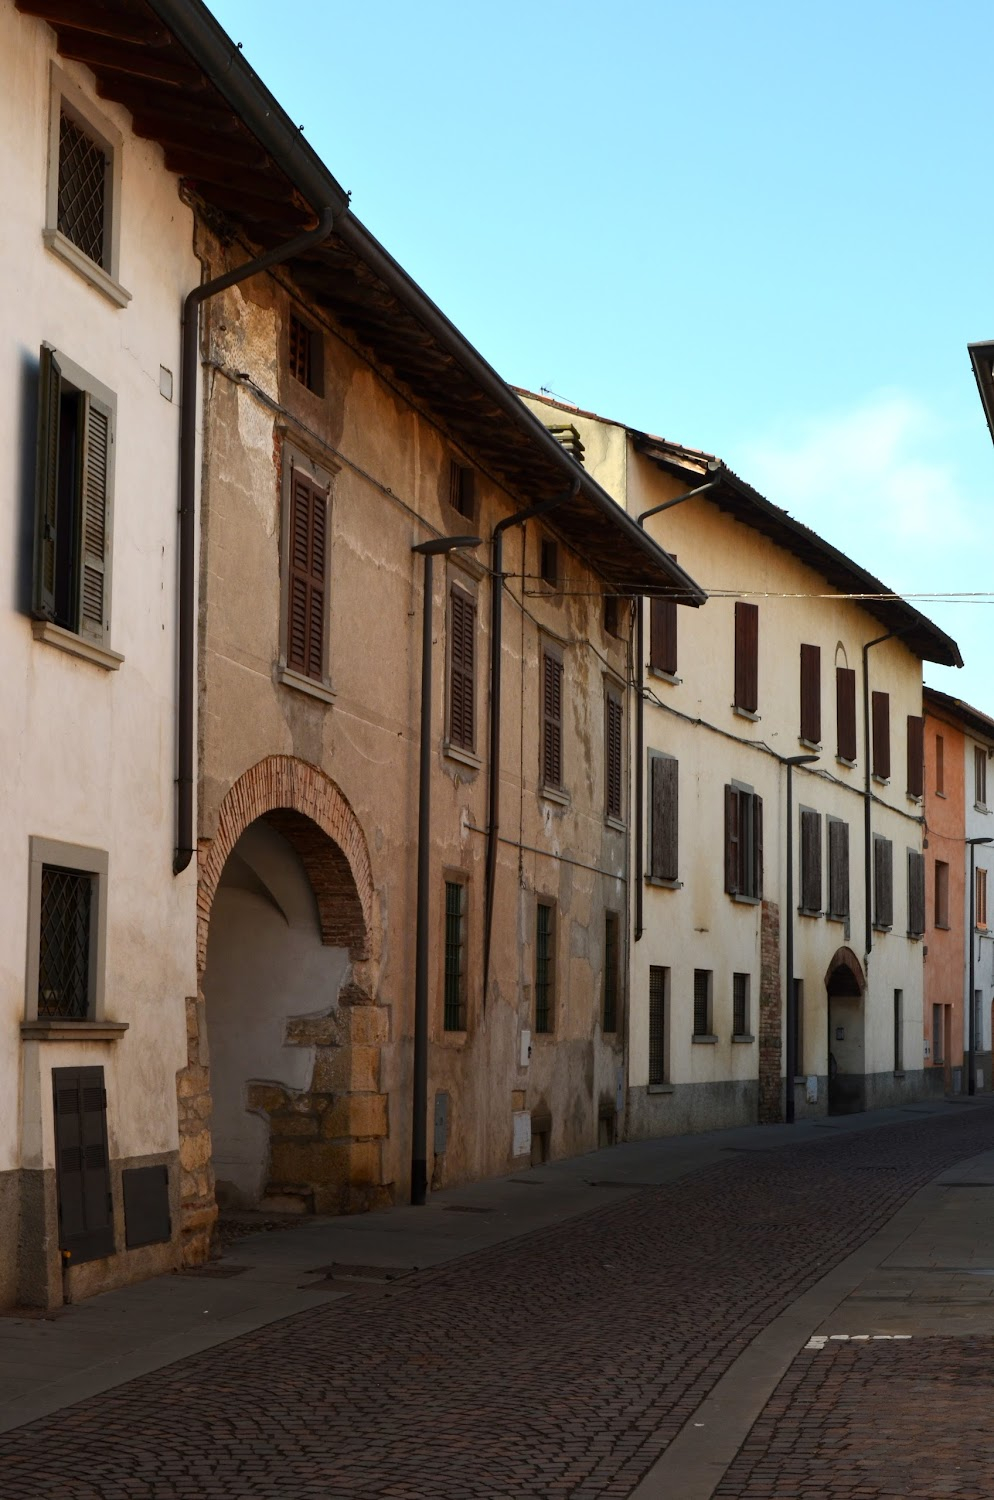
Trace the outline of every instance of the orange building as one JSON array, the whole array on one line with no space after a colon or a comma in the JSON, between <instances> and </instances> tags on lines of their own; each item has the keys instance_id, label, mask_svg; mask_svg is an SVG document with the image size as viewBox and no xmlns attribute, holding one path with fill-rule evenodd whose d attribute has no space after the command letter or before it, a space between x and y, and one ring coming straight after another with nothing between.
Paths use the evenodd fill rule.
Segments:
<instances>
[{"instance_id":1,"label":"orange building","mask_svg":"<svg viewBox=\"0 0 994 1500\"><path fill-rule=\"evenodd\" d=\"M963 1005L966 927L964 846L965 842L965 736L950 699L927 687L923 691L925 730L926 919L924 980L925 1066L944 1073L944 1088L959 1092L964 1083L962 1064L964 1049Z\"/></svg>"}]
</instances>

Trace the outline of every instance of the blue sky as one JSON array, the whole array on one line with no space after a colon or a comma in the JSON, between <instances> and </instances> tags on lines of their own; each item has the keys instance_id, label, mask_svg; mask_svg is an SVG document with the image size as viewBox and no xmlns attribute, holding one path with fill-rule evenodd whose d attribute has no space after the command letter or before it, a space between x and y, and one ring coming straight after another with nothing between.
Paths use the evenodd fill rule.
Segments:
<instances>
[{"instance_id":1,"label":"blue sky","mask_svg":"<svg viewBox=\"0 0 994 1500\"><path fill-rule=\"evenodd\" d=\"M994 457L966 353L967 341L994 336L994 215L986 148L990 127L984 80L994 48L994 7L979 0L865 0L818 7L793 0L715 0L483 6L439 0L360 6L284 0L277 29L270 0L211 0L216 15L352 197L353 210L506 378L721 456L751 483L905 594L994 589L988 557ZM994 682L984 665L993 604L919 601L919 607L961 643L964 671L926 666L926 680L994 714Z\"/></svg>"}]
</instances>

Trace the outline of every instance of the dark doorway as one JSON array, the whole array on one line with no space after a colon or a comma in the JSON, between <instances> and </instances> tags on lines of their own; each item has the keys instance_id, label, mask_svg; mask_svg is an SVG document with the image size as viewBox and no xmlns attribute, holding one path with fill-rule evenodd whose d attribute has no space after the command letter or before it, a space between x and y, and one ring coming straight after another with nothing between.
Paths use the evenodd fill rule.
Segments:
<instances>
[{"instance_id":1,"label":"dark doorway","mask_svg":"<svg viewBox=\"0 0 994 1500\"><path fill-rule=\"evenodd\" d=\"M848 962L833 960L826 981L828 1000L828 1114L835 1115L859 1112L865 1108L865 1089L863 983L857 960L852 955Z\"/></svg>"}]
</instances>

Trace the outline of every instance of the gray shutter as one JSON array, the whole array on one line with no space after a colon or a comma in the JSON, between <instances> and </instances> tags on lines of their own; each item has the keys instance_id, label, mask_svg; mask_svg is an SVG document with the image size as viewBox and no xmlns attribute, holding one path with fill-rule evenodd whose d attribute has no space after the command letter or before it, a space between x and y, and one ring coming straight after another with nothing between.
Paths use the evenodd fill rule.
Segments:
<instances>
[{"instance_id":1,"label":"gray shutter","mask_svg":"<svg viewBox=\"0 0 994 1500\"><path fill-rule=\"evenodd\" d=\"M890 841L877 835L874 839L874 921L877 926L890 928L893 924L893 883L892 846Z\"/></svg>"},{"instance_id":2,"label":"gray shutter","mask_svg":"<svg viewBox=\"0 0 994 1500\"><path fill-rule=\"evenodd\" d=\"M59 438L60 434L61 372L55 351L43 346L40 352L36 488L34 592L33 605L34 613L43 618L54 619L55 611Z\"/></svg>"},{"instance_id":3,"label":"gray shutter","mask_svg":"<svg viewBox=\"0 0 994 1500\"><path fill-rule=\"evenodd\" d=\"M850 761L855 761L857 757L856 718L856 675L853 669L839 667L836 671L838 754L840 758Z\"/></svg>"},{"instance_id":4,"label":"gray shutter","mask_svg":"<svg viewBox=\"0 0 994 1500\"><path fill-rule=\"evenodd\" d=\"M764 875L763 846L763 802L760 796L754 794L752 799L753 803L753 867L754 875L753 888L749 894L761 899L763 893Z\"/></svg>"},{"instance_id":5,"label":"gray shutter","mask_svg":"<svg viewBox=\"0 0 994 1500\"><path fill-rule=\"evenodd\" d=\"M80 574L79 578L80 634L100 644L106 640L109 628L109 501L113 435L112 414L108 406L86 393L83 402L83 431L80 491Z\"/></svg>"},{"instance_id":6,"label":"gray shutter","mask_svg":"<svg viewBox=\"0 0 994 1500\"><path fill-rule=\"evenodd\" d=\"M97 1067L53 1069L57 1188L59 1220L59 1247L69 1253L74 1264L113 1254L114 1232L106 1123L106 1098L103 1068Z\"/></svg>"},{"instance_id":7,"label":"gray shutter","mask_svg":"<svg viewBox=\"0 0 994 1500\"><path fill-rule=\"evenodd\" d=\"M908 933L918 936L925 934L925 867L924 855L916 851L908 850Z\"/></svg>"},{"instance_id":8,"label":"gray shutter","mask_svg":"<svg viewBox=\"0 0 994 1500\"><path fill-rule=\"evenodd\" d=\"M651 760L651 806L650 873L654 878L674 880L678 879L678 761L670 757L654 756Z\"/></svg>"},{"instance_id":9,"label":"gray shutter","mask_svg":"<svg viewBox=\"0 0 994 1500\"><path fill-rule=\"evenodd\" d=\"M889 693L874 690L872 694L871 707L872 742L872 773L883 780L889 779L891 770L890 749Z\"/></svg>"},{"instance_id":10,"label":"gray shutter","mask_svg":"<svg viewBox=\"0 0 994 1500\"><path fill-rule=\"evenodd\" d=\"M821 869L821 815L815 810L801 809L800 816L801 875L801 907L806 911L820 911L822 886Z\"/></svg>"},{"instance_id":11,"label":"gray shutter","mask_svg":"<svg viewBox=\"0 0 994 1500\"><path fill-rule=\"evenodd\" d=\"M741 862L740 853L740 807L741 795L736 787L725 785L725 891L733 895L739 892Z\"/></svg>"},{"instance_id":12,"label":"gray shutter","mask_svg":"<svg viewBox=\"0 0 994 1500\"><path fill-rule=\"evenodd\" d=\"M828 824L829 888L829 915L836 917L845 917L849 915L849 825L839 820L831 819Z\"/></svg>"}]
</instances>

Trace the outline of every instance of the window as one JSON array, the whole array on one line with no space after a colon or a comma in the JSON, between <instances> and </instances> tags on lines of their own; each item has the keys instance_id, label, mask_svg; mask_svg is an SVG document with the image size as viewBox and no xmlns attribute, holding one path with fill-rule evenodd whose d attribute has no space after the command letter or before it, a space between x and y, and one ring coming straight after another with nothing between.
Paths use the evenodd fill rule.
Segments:
<instances>
[{"instance_id":1,"label":"window","mask_svg":"<svg viewBox=\"0 0 994 1500\"><path fill-rule=\"evenodd\" d=\"M649 665L652 670L674 677L677 672L677 602L673 599L653 597L650 601L650 642Z\"/></svg>"},{"instance_id":2,"label":"window","mask_svg":"<svg viewBox=\"0 0 994 1500\"><path fill-rule=\"evenodd\" d=\"M923 854L915 850L908 850L908 932L910 936L923 936L925 929L925 860Z\"/></svg>"},{"instance_id":3,"label":"window","mask_svg":"<svg viewBox=\"0 0 994 1500\"><path fill-rule=\"evenodd\" d=\"M109 642L111 535L115 398L58 352L44 345L40 358L39 425L36 513L34 615L77 636L94 647L107 648ZM118 665L121 658L108 653L104 665Z\"/></svg>"},{"instance_id":4,"label":"window","mask_svg":"<svg viewBox=\"0 0 994 1500\"><path fill-rule=\"evenodd\" d=\"M650 794L649 876L654 879L676 881L678 877L678 763L676 759L658 752L649 751Z\"/></svg>"},{"instance_id":5,"label":"window","mask_svg":"<svg viewBox=\"0 0 994 1500\"><path fill-rule=\"evenodd\" d=\"M464 1031L466 1027L466 1003L465 924L466 886L463 882L445 880L444 998L443 1026L445 1031Z\"/></svg>"},{"instance_id":6,"label":"window","mask_svg":"<svg viewBox=\"0 0 994 1500\"><path fill-rule=\"evenodd\" d=\"M694 969L693 1007L693 1037L698 1038L709 1037L712 1033L712 971Z\"/></svg>"},{"instance_id":7,"label":"window","mask_svg":"<svg viewBox=\"0 0 994 1500\"><path fill-rule=\"evenodd\" d=\"M847 762L855 762L857 755L856 730L856 675L853 669L838 667L836 671L837 725L837 750L838 758Z\"/></svg>"},{"instance_id":8,"label":"window","mask_svg":"<svg viewBox=\"0 0 994 1500\"><path fill-rule=\"evenodd\" d=\"M758 705L758 606L740 601L735 604L735 632L734 707L748 713L756 713Z\"/></svg>"},{"instance_id":9,"label":"window","mask_svg":"<svg viewBox=\"0 0 994 1500\"><path fill-rule=\"evenodd\" d=\"M733 1019L732 1028L733 1038L746 1037L750 1031L750 975L745 973L733 973L733 1002L732 1009Z\"/></svg>"},{"instance_id":10,"label":"window","mask_svg":"<svg viewBox=\"0 0 994 1500\"><path fill-rule=\"evenodd\" d=\"M99 266L105 269L106 222L109 196L107 181L110 159L101 144L62 108L60 112L58 170L57 227L74 245Z\"/></svg>"},{"instance_id":11,"label":"window","mask_svg":"<svg viewBox=\"0 0 994 1500\"><path fill-rule=\"evenodd\" d=\"M449 715L448 736L449 744L469 752L475 750L475 659L476 603L472 596L459 586L453 585L450 591L449 610Z\"/></svg>"},{"instance_id":12,"label":"window","mask_svg":"<svg viewBox=\"0 0 994 1500\"><path fill-rule=\"evenodd\" d=\"M890 757L890 736L889 693L874 691L872 695L871 723L872 729L872 774L880 780L889 780L891 768Z\"/></svg>"},{"instance_id":13,"label":"window","mask_svg":"<svg viewBox=\"0 0 994 1500\"><path fill-rule=\"evenodd\" d=\"M822 901L822 851L821 818L817 811L800 808L800 911L809 914L820 914Z\"/></svg>"},{"instance_id":14,"label":"window","mask_svg":"<svg viewBox=\"0 0 994 1500\"><path fill-rule=\"evenodd\" d=\"M933 1065L942 1065L944 1061L944 1049L943 1045L944 1033L944 1019L943 1015L944 1007L940 1004L932 1004L932 1059Z\"/></svg>"},{"instance_id":15,"label":"window","mask_svg":"<svg viewBox=\"0 0 994 1500\"><path fill-rule=\"evenodd\" d=\"M877 928L890 929L893 924L893 853L891 841L876 834L873 839L874 917L874 924Z\"/></svg>"},{"instance_id":16,"label":"window","mask_svg":"<svg viewBox=\"0 0 994 1500\"><path fill-rule=\"evenodd\" d=\"M552 904L540 901L536 909L535 1001L535 1032L542 1034L552 1033L554 1027L555 969L555 913Z\"/></svg>"},{"instance_id":17,"label":"window","mask_svg":"<svg viewBox=\"0 0 994 1500\"><path fill-rule=\"evenodd\" d=\"M894 1070L897 1074L903 1071L903 991L895 988L894 993L893 1024Z\"/></svg>"},{"instance_id":18,"label":"window","mask_svg":"<svg viewBox=\"0 0 994 1500\"><path fill-rule=\"evenodd\" d=\"M289 319L288 342L288 366L291 376L300 384L317 395L323 395L323 341L321 333L307 324L296 313L291 313Z\"/></svg>"},{"instance_id":19,"label":"window","mask_svg":"<svg viewBox=\"0 0 994 1500\"><path fill-rule=\"evenodd\" d=\"M763 886L762 799L749 789L734 785L725 785L725 891L735 896L754 899L761 899Z\"/></svg>"},{"instance_id":20,"label":"window","mask_svg":"<svg viewBox=\"0 0 994 1500\"><path fill-rule=\"evenodd\" d=\"M619 915L613 912L605 912L604 974L603 979L603 1032L612 1034L617 1030L618 1012L619 946Z\"/></svg>"},{"instance_id":21,"label":"window","mask_svg":"<svg viewBox=\"0 0 994 1500\"><path fill-rule=\"evenodd\" d=\"M924 721L922 717L908 715L907 720L907 788L908 796L914 798L922 798L924 789Z\"/></svg>"},{"instance_id":22,"label":"window","mask_svg":"<svg viewBox=\"0 0 994 1500\"><path fill-rule=\"evenodd\" d=\"M975 872L975 927L980 930L986 930L988 925L987 918L987 870L978 868Z\"/></svg>"},{"instance_id":23,"label":"window","mask_svg":"<svg viewBox=\"0 0 994 1500\"><path fill-rule=\"evenodd\" d=\"M119 212L121 136L74 82L53 67L49 146L49 166L44 243L119 307L124 307L132 299L118 283Z\"/></svg>"},{"instance_id":24,"label":"window","mask_svg":"<svg viewBox=\"0 0 994 1500\"><path fill-rule=\"evenodd\" d=\"M453 460L450 464L449 481L449 502L457 513L469 520L475 520L476 509L475 490L475 474L474 470Z\"/></svg>"},{"instance_id":25,"label":"window","mask_svg":"<svg viewBox=\"0 0 994 1500\"><path fill-rule=\"evenodd\" d=\"M800 738L808 744L819 745L821 738L821 702L820 647L803 643L800 647Z\"/></svg>"},{"instance_id":26,"label":"window","mask_svg":"<svg viewBox=\"0 0 994 1500\"><path fill-rule=\"evenodd\" d=\"M975 804L978 809L986 810L986 776L987 754L985 749L981 747L974 747L975 798Z\"/></svg>"},{"instance_id":27,"label":"window","mask_svg":"<svg viewBox=\"0 0 994 1500\"><path fill-rule=\"evenodd\" d=\"M543 538L540 543L540 575L542 580L551 585L558 585L559 579L559 572L558 543L550 538Z\"/></svg>"},{"instance_id":28,"label":"window","mask_svg":"<svg viewBox=\"0 0 994 1500\"><path fill-rule=\"evenodd\" d=\"M944 737L937 734L935 738L935 788L937 795L944 796Z\"/></svg>"},{"instance_id":29,"label":"window","mask_svg":"<svg viewBox=\"0 0 994 1500\"><path fill-rule=\"evenodd\" d=\"M620 821L622 817L623 783L623 730L621 698L615 690L608 688L605 698L606 817Z\"/></svg>"},{"instance_id":30,"label":"window","mask_svg":"<svg viewBox=\"0 0 994 1500\"><path fill-rule=\"evenodd\" d=\"M542 656L542 710L541 761L542 783L545 788L561 790L563 786L563 721L562 708L563 662L560 656L553 651L545 649Z\"/></svg>"},{"instance_id":31,"label":"window","mask_svg":"<svg viewBox=\"0 0 994 1500\"><path fill-rule=\"evenodd\" d=\"M949 928L949 868L948 863L936 860L934 870L934 922L936 927L945 929Z\"/></svg>"},{"instance_id":32,"label":"window","mask_svg":"<svg viewBox=\"0 0 994 1500\"><path fill-rule=\"evenodd\" d=\"M849 828L847 823L830 817L827 821L828 850L828 917L845 920L849 915Z\"/></svg>"},{"instance_id":33,"label":"window","mask_svg":"<svg viewBox=\"0 0 994 1500\"><path fill-rule=\"evenodd\" d=\"M793 982L794 986L794 1056L792 1061L788 1060L789 1077L795 1079L804 1074L804 1022L805 1018L804 1007L804 980L795 977Z\"/></svg>"},{"instance_id":34,"label":"window","mask_svg":"<svg viewBox=\"0 0 994 1500\"><path fill-rule=\"evenodd\" d=\"M650 1086L667 1083L668 1059L667 1044L670 972L668 967L651 966L649 973L649 1060L648 1081Z\"/></svg>"},{"instance_id":35,"label":"window","mask_svg":"<svg viewBox=\"0 0 994 1500\"><path fill-rule=\"evenodd\" d=\"M292 670L319 681L325 677L325 610L328 497L302 469L295 468L291 479L289 537L289 584L287 602L286 648L287 665Z\"/></svg>"},{"instance_id":36,"label":"window","mask_svg":"<svg viewBox=\"0 0 994 1500\"><path fill-rule=\"evenodd\" d=\"M615 595L605 595L603 602L603 619L604 629L607 634L617 638L621 633L621 601Z\"/></svg>"},{"instance_id":37,"label":"window","mask_svg":"<svg viewBox=\"0 0 994 1500\"><path fill-rule=\"evenodd\" d=\"M102 851L32 837L30 847L28 971L26 981L26 1014L28 1021L84 1023L102 1019L105 952L107 855Z\"/></svg>"}]
</instances>

